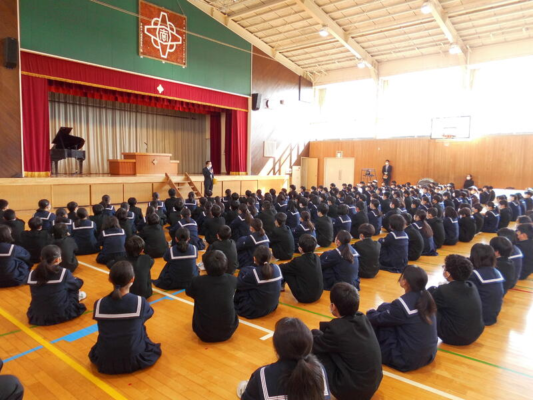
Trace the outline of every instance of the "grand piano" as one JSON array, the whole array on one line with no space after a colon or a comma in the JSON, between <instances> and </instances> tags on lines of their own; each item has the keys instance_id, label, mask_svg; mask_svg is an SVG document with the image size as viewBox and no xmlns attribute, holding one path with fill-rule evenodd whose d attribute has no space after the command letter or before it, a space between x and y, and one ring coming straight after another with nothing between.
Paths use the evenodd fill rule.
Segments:
<instances>
[{"instance_id":1,"label":"grand piano","mask_svg":"<svg viewBox=\"0 0 533 400\"><path fill-rule=\"evenodd\" d=\"M72 128L70 127L61 127L52 142L53 146L50 151L51 165L51 169L52 175L58 175L58 165L59 161L69 158L74 158L78 161L79 169L79 174L83 174L83 162L86 157L86 152L82 150L81 151L86 141L82 138L70 135Z\"/></svg>"}]
</instances>

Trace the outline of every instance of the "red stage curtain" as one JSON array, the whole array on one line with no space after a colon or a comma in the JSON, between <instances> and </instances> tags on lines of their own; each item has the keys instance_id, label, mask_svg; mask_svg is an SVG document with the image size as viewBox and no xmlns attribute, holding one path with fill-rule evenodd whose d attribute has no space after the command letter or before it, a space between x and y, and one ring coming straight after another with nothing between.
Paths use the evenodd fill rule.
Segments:
<instances>
[{"instance_id":1,"label":"red stage curtain","mask_svg":"<svg viewBox=\"0 0 533 400\"><path fill-rule=\"evenodd\" d=\"M50 147L49 120L48 89L48 81L45 79L22 75L21 79L22 95L23 131L24 163L24 176L36 177L45 176L49 176L51 167L49 151Z\"/></svg>"},{"instance_id":2,"label":"red stage curtain","mask_svg":"<svg viewBox=\"0 0 533 400\"><path fill-rule=\"evenodd\" d=\"M213 166L213 170L216 175L221 173L221 115L220 113L212 113L210 117L210 156Z\"/></svg>"},{"instance_id":3,"label":"red stage curtain","mask_svg":"<svg viewBox=\"0 0 533 400\"><path fill-rule=\"evenodd\" d=\"M237 175L246 174L247 170L248 127L247 112L232 110L226 112L226 128L225 153L226 169L228 173Z\"/></svg>"}]
</instances>

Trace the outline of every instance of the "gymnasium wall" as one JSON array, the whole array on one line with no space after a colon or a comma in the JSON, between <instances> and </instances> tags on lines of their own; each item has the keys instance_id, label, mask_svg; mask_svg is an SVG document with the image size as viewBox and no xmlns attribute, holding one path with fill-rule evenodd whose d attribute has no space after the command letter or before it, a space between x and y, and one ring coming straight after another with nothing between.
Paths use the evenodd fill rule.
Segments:
<instances>
[{"instance_id":1,"label":"gymnasium wall","mask_svg":"<svg viewBox=\"0 0 533 400\"><path fill-rule=\"evenodd\" d=\"M263 157L263 141L276 141L280 150L291 142L298 140L297 134L305 133L309 126L311 103L299 101L300 83L299 76L271 58L265 58L266 54L254 47L253 51L252 74L252 92L261 94L262 98L261 107L259 111L251 111L251 141L250 145L251 157L251 175L259 174L271 159ZM305 88L304 92L309 89L312 97L312 83L302 78L302 84ZM270 108L266 106L266 101L270 99ZM284 101L284 105L279 104L280 99Z\"/></svg>"},{"instance_id":2,"label":"gymnasium wall","mask_svg":"<svg viewBox=\"0 0 533 400\"><path fill-rule=\"evenodd\" d=\"M520 190L533 186L533 158L530 153L533 146L533 135L511 135L507 136L488 136L468 141L438 141L427 138L338 141L317 141L310 144L310 157L318 158L318 184L330 184L324 181L324 157L335 157L336 151L341 150L344 157L355 157L355 181L361 181L361 168L375 168L381 183L381 169L385 159L389 159L393 168L393 179L400 183L415 182L422 178L431 178L441 183L453 182L462 187L466 174L472 174L477 186L491 185L497 188L513 187Z\"/></svg>"},{"instance_id":3,"label":"gymnasium wall","mask_svg":"<svg viewBox=\"0 0 533 400\"><path fill-rule=\"evenodd\" d=\"M0 147L0 158L2 162L0 170L0 177L22 177L22 142L21 131L20 96L19 68L11 69L7 69L2 65L0 68L0 120L2 136L2 143ZM4 0L0 2L0 39L8 37L18 38L17 0ZM4 52L3 43L0 41L0 51L2 62Z\"/></svg>"},{"instance_id":4,"label":"gymnasium wall","mask_svg":"<svg viewBox=\"0 0 533 400\"><path fill-rule=\"evenodd\" d=\"M251 65L250 44L186 1L166 0L148 0L152 3L180 13L180 5L187 18L188 30L247 51L242 51L189 34L187 49L187 68L138 56L138 6L138 0L102 0L102 2L125 10L134 14L128 14L88 0L20 0L21 48L114 68L245 95L250 95L251 77Z\"/></svg>"}]
</instances>

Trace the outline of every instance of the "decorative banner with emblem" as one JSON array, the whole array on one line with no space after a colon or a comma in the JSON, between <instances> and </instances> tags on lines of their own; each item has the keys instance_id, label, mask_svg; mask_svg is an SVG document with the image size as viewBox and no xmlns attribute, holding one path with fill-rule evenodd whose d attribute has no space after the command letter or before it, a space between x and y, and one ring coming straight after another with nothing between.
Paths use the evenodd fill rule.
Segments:
<instances>
[{"instance_id":1,"label":"decorative banner with emblem","mask_svg":"<svg viewBox=\"0 0 533 400\"><path fill-rule=\"evenodd\" d=\"M185 16L179 14L153 4L140 0L139 3L139 55L142 57L147 57L186 67L186 53L187 37L186 33L187 19Z\"/></svg>"}]
</instances>

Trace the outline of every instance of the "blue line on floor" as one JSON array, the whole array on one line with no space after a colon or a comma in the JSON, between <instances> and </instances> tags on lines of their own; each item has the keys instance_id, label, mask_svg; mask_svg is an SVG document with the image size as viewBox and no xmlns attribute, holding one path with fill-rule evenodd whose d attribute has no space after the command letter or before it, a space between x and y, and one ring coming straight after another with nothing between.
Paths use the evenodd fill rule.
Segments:
<instances>
[{"instance_id":1,"label":"blue line on floor","mask_svg":"<svg viewBox=\"0 0 533 400\"><path fill-rule=\"evenodd\" d=\"M98 331L97 323L84 328L79 330L72 333L51 341L51 343L56 343L62 341L73 342L80 339L90 335ZM43 346L38 346L33 348L4 360L3 359L4 363L14 360L43 348ZM165 296L156 300L149 302L152 305L160 301L165 300L173 300L171 297ZM174 292L170 295L176 295L185 291L185 289Z\"/></svg>"}]
</instances>

